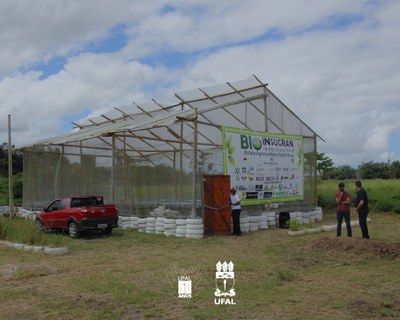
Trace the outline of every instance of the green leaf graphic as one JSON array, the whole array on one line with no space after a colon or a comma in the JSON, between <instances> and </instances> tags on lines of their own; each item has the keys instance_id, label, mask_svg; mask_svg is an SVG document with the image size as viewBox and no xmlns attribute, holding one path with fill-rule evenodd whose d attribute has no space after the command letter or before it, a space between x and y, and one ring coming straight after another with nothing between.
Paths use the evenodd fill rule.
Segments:
<instances>
[{"instance_id":1,"label":"green leaf graphic","mask_svg":"<svg viewBox=\"0 0 400 320\"><path fill-rule=\"evenodd\" d=\"M298 146L297 154L298 160L298 167L299 169L302 165L302 159L303 151L303 147L300 143Z\"/></svg>"},{"instance_id":2,"label":"green leaf graphic","mask_svg":"<svg viewBox=\"0 0 400 320\"><path fill-rule=\"evenodd\" d=\"M228 154L231 155L234 153L235 149L235 147L234 146L230 146L228 150Z\"/></svg>"},{"instance_id":3,"label":"green leaf graphic","mask_svg":"<svg viewBox=\"0 0 400 320\"><path fill-rule=\"evenodd\" d=\"M226 146L228 150L231 145L232 141L232 136L231 134L228 138L227 143L226 141Z\"/></svg>"},{"instance_id":4,"label":"green leaf graphic","mask_svg":"<svg viewBox=\"0 0 400 320\"><path fill-rule=\"evenodd\" d=\"M229 155L228 156L229 162L230 162L232 166L236 166L235 160L234 160L233 156Z\"/></svg>"}]
</instances>

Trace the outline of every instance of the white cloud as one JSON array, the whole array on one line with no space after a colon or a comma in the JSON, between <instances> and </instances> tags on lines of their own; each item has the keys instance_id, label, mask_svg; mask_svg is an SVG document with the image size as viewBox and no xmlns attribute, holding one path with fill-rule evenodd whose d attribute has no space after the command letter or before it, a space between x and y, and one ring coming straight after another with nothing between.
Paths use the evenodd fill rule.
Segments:
<instances>
[{"instance_id":1,"label":"white cloud","mask_svg":"<svg viewBox=\"0 0 400 320\"><path fill-rule=\"evenodd\" d=\"M385 125L381 127L373 127L371 131L368 134L366 138L365 147L367 149L371 152L381 152L386 150L388 146L389 142L389 136L392 130L391 126L387 125Z\"/></svg>"},{"instance_id":2,"label":"white cloud","mask_svg":"<svg viewBox=\"0 0 400 320\"><path fill-rule=\"evenodd\" d=\"M291 36L282 41L273 43L261 43L245 46L239 46L221 50L204 58L192 67L183 83L184 87L189 87L200 81L205 82L219 82L234 78L242 78L253 72L264 80L270 83L270 87L287 105L327 141L319 143L319 149L327 153L339 164L372 160L381 161L381 153L369 153L370 142L379 140L379 145L388 147L388 132L376 131L375 128L390 124L391 128L398 128L400 92L396 89L400 84L400 78L397 71L400 66L398 45L400 38L394 29L388 30L388 24L392 25L394 21L383 18L380 11L372 13L368 12L360 24L346 31L340 30L327 31L321 30L296 36ZM371 134L378 137L370 137Z\"/></svg>"},{"instance_id":3,"label":"white cloud","mask_svg":"<svg viewBox=\"0 0 400 320\"><path fill-rule=\"evenodd\" d=\"M11 113L13 118L14 141L20 145L62 133L61 123L65 116L88 110L95 115L115 106L151 100L171 101L174 92L222 82L239 80L254 74L267 83L272 91L327 141L319 143L318 149L331 157L337 165L365 161L379 161L391 153L389 141L390 134L400 130L398 122L400 115L400 76L397 71L400 67L400 43L398 14L400 5L397 1L370 2L366 1L322 1L296 0L283 2L254 0L188 1L143 1L132 4L131 0L111 1L65 1L39 0L34 2L5 0L0 3L0 42L3 48L0 52L0 114ZM119 52L102 54L84 52L85 45L92 42L102 42L116 24L127 25L128 44ZM169 69L164 65L151 66L144 64L144 59L166 51L193 53L182 68ZM48 60L61 54L68 60L63 70L43 80L39 72L20 72L31 65ZM335 17L355 18L356 22L347 26L332 26ZM279 34L280 39L266 39L268 32ZM5 142L5 120L0 129Z\"/></svg>"},{"instance_id":4,"label":"white cloud","mask_svg":"<svg viewBox=\"0 0 400 320\"><path fill-rule=\"evenodd\" d=\"M1 0L0 5L0 42L2 46L0 53L0 73L10 73L24 66L49 58L55 55L64 55L70 52L82 49L86 43L100 40L107 37L109 30L117 23L138 23L152 12L158 9L163 5L162 1L141 2L137 1L133 3L129 0L119 0L117 5L114 0L105 0L101 1L91 0L80 1L72 0L59 1L47 0L38 0L34 1L26 0Z\"/></svg>"}]
</instances>

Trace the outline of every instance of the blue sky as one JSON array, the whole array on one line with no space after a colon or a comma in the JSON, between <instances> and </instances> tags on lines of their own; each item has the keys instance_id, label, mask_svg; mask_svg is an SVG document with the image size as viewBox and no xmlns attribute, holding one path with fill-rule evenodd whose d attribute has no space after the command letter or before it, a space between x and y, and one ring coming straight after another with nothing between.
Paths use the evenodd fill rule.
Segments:
<instances>
[{"instance_id":1,"label":"blue sky","mask_svg":"<svg viewBox=\"0 0 400 320\"><path fill-rule=\"evenodd\" d=\"M311 1L301 0L282 3L274 1L252 0L247 1L231 0L191 2L177 1L134 2L121 0L118 5L88 0L72 7L66 2L27 1L21 6L10 0L4 0L0 5L0 39L3 48L0 52L0 93L2 114L12 113L17 133L13 136L17 145L64 133L72 129L71 121L76 122L105 112L115 106L146 102L152 99L162 102L175 102L173 92L243 79L253 74L268 84L270 89L326 141L318 144L318 151L324 152L334 160L336 165L350 163L355 166L364 161L382 161L399 159L400 127L398 121L400 111L399 74L400 39L398 32L400 25L396 12L400 10L399 1Z\"/></svg>"},{"instance_id":2,"label":"blue sky","mask_svg":"<svg viewBox=\"0 0 400 320\"><path fill-rule=\"evenodd\" d=\"M42 74L39 78L39 80L44 80L50 76L54 74L58 74L61 70L63 70L65 65L67 62L67 57L63 56L56 56L45 62L39 62L25 70L22 70L22 74L31 71L37 71L42 73Z\"/></svg>"},{"instance_id":3,"label":"blue sky","mask_svg":"<svg viewBox=\"0 0 400 320\"><path fill-rule=\"evenodd\" d=\"M392 150L393 152L393 156L390 158L388 158L392 161L399 160L400 158L400 131L397 131L390 135L389 142L389 150Z\"/></svg>"}]
</instances>

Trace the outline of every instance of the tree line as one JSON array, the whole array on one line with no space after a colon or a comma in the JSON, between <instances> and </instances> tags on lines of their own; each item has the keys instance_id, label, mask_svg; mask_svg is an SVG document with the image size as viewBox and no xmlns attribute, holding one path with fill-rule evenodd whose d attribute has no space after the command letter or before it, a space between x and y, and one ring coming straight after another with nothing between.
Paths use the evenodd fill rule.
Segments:
<instances>
[{"instance_id":1,"label":"tree line","mask_svg":"<svg viewBox=\"0 0 400 320\"><path fill-rule=\"evenodd\" d=\"M320 178L324 180L331 179L339 180L358 179L400 179L400 161L397 160L392 162L375 162L373 161L361 163L357 168L354 168L349 165L344 165L336 167L333 165L333 161L323 153L317 153L317 171Z\"/></svg>"},{"instance_id":2,"label":"tree line","mask_svg":"<svg viewBox=\"0 0 400 320\"><path fill-rule=\"evenodd\" d=\"M14 147L16 146L12 146L13 177L13 185L14 197L18 204L20 202L22 197L23 183L23 179L22 175L23 169L23 154L21 150ZM0 205L6 205L8 202L8 178L9 174L8 169L8 143L4 143L0 145Z\"/></svg>"},{"instance_id":3,"label":"tree line","mask_svg":"<svg viewBox=\"0 0 400 320\"><path fill-rule=\"evenodd\" d=\"M7 143L3 143L0 147L0 175L4 177L8 177L8 145ZM16 149L15 146L12 146L12 153L13 171L13 175L20 173L23 171L23 154L21 150L20 149Z\"/></svg>"},{"instance_id":4,"label":"tree line","mask_svg":"<svg viewBox=\"0 0 400 320\"><path fill-rule=\"evenodd\" d=\"M386 162L364 162L355 168L349 165L344 165L336 167L334 165L333 160L327 157L325 153L317 153L317 171L319 176L323 179L334 179L338 180L353 179L400 179L400 161ZM21 150L12 145L13 175L17 175L23 173L23 154ZM7 142L0 145L0 177L8 177L8 146Z\"/></svg>"}]
</instances>

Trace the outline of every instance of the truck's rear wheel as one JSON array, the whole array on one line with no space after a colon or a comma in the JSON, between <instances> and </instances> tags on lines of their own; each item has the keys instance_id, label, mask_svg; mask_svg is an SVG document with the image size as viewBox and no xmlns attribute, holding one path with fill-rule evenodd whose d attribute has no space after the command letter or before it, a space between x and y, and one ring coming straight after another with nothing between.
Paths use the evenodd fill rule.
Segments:
<instances>
[{"instance_id":1,"label":"truck's rear wheel","mask_svg":"<svg viewBox=\"0 0 400 320\"><path fill-rule=\"evenodd\" d=\"M68 233L70 237L75 239L76 238L77 238L79 234L77 224L74 222L70 222L68 225Z\"/></svg>"}]
</instances>

